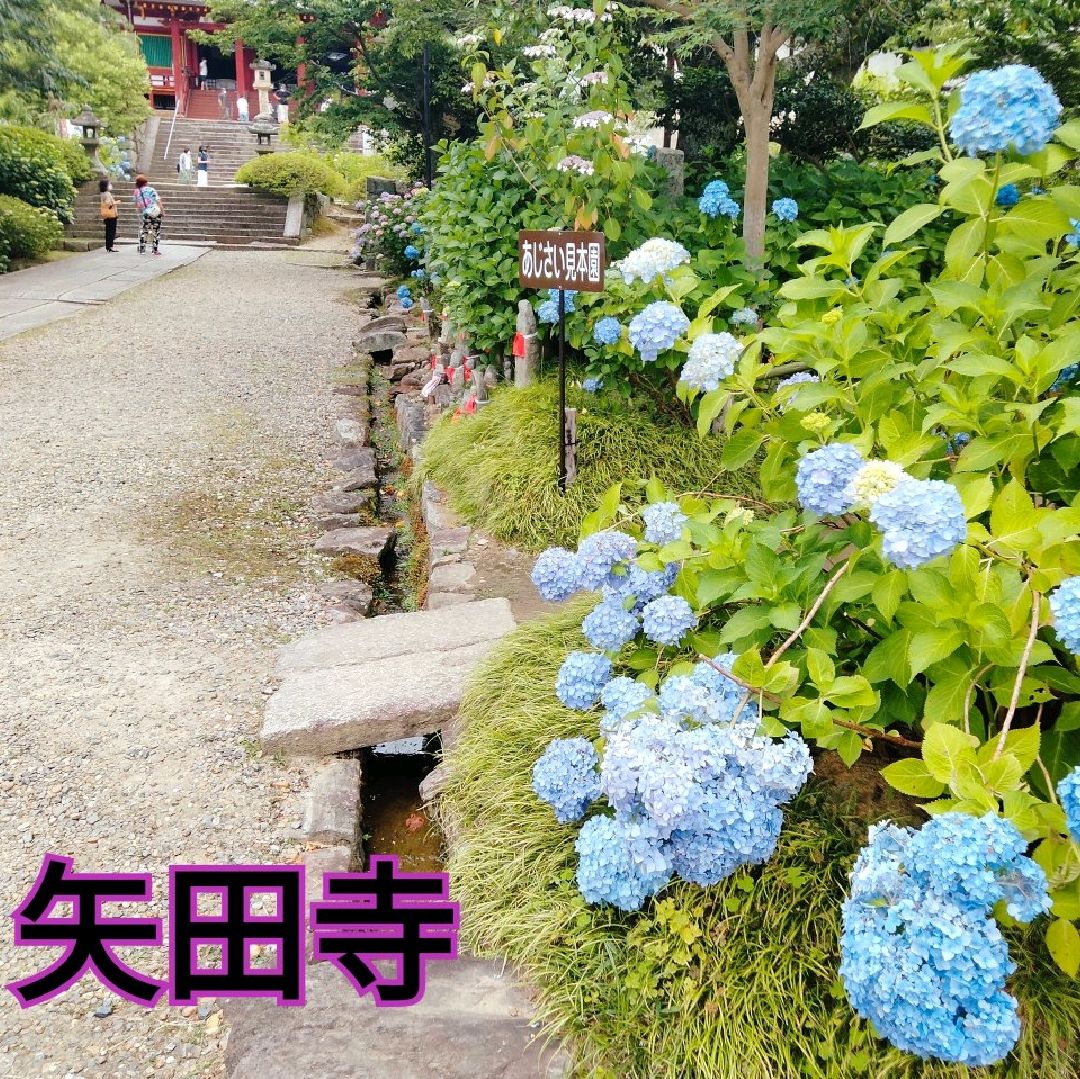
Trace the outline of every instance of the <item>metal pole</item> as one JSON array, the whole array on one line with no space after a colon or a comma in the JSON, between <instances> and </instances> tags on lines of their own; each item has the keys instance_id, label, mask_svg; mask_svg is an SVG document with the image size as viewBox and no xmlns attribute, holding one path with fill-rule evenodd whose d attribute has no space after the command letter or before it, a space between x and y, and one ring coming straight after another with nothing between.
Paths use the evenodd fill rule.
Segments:
<instances>
[{"instance_id":1,"label":"metal pole","mask_svg":"<svg viewBox=\"0 0 1080 1079\"><path fill-rule=\"evenodd\" d=\"M433 183L432 152L431 95L430 46L425 42L422 52L422 115L424 154L424 169L425 185L431 190Z\"/></svg>"},{"instance_id":2,"label":"metal pole","mask_svg":"<svg viewBox=\"0 0 1080 1079\"><path fill-rule=\"evenodd\" d=\"M560 287L558 298L559 331L558 338L558 359L559 381L558 403L559 423L559 490L565 492L567 484L566 449L566 376L565 353L565 290Z\"/></svg>"}]
</instances>

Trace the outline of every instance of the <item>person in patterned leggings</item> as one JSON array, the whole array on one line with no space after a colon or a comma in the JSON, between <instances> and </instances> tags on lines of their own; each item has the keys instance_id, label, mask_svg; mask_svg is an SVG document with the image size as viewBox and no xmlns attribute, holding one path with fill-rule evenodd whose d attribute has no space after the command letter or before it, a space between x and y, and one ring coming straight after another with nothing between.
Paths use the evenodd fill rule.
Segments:
<instances>
[{"instance_id":1,"label":"person in patterned leggings","mask_svg":"<svg viewBox=\"0 0 1080 1079\"><path fill-rule=\"evenodd\" d=\"M140 175L136 177L134 198L140 215L138 250L140 254L145 253L147 240L151 239L153 255L160 255L159 246L163 212L162 204L157 192L148 182L146 176Z\"/></svg>"}]
</instances>

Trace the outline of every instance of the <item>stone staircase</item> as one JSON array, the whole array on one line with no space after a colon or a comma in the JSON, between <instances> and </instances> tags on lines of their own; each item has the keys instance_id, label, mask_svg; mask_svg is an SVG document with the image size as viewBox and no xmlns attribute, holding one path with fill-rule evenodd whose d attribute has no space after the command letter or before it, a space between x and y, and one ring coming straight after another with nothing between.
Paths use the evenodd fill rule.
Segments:
<instances>
[{"instance_id":1,"label":"stone staircase","mask_svg":"<svg viewBox=\"0 0 1080 1079\"><path fill-rule=\"evenodd\" d=\"M208 146L210 154L209 179L211 187L232 185L238 168L256 156L256 138L248 129L250 124L217 119L177 118L173 128L171 114L166 114L161 120L154 149L151 182L176 179L176 164L184 147L190 148L194 164L199 145ZM278 137L272 136L271 148L278 149ZM163 158L168 145L168 158Z\"/></svg>"},{"instance_id":2,"label":"stone staircase","mask_svg":"<svg viewBox=\"0 0 1080 1079\"><path fill-rule=\"evenodd\" d=\"M160 195L165 213L162 235L162 243L211 243L225 247L245 247L255 245L289 246L297 243L297 239L284 237L288 200L282 197L240 188L222 188L200 189L174 182L157 182L151 181ZM76 200L74 224L68 230L71 238L103 241L103 230L100 218L98 184L94 181L80 187ZM118 242L134 241L138 234L138 216L134 202L134 187L132 183L114 182L114 194L119 205Z\"/></svg>"}]
</instances>

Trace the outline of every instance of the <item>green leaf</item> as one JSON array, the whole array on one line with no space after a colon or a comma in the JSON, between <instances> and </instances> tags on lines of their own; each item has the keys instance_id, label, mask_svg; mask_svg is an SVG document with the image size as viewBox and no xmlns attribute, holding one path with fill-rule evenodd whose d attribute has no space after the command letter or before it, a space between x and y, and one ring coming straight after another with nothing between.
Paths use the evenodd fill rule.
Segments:
<instances>
[{"instance_id":1,"label":"green leaf","mask_svg":"<svg viewBox=\"0 0 1080 1079\"><path fill-rule=\"evenodd\" d=\"M919 798L935 798L942 794L945 788L944 783L931 776L923 761L912 758L898 761L883 768L880 773L891 786L902 793Z\"/></svg>"},{"instance_id":2,"label":"green leaf","mask_svg":"<svg viewBox=\"0 0 1080 1079\"><path fill-rule=\"evenodd\" d=\"M1053 920L1046 933L1046 942L1048 950L1058 967L1070 977L1075 977L1080 969L1080 933L1072 922L1060 918Z\"/></svg>"},{"instance_id":3,"label":"green leaf","mask_svg":"<svg viewBox=\"0 0 1080 1079\"><path fill-rule=\"evenodd\" d=\"M886 247L903 242L930 222L934 220L944 212L944 207L936 204L921 204L909 208L892 221L885 233L882 246Z\"/></svg>"},{"instance_id":4,"label":"green leaf","mask_svg":"<svg viewBox=\"0 0 1080 1079\"><path fill-rule=\"evenodd\" d=\"M909 649L909 658L913 674L918 674L933 664L952 655L965 641L965 633L957 627L947 626L920 632L914 634Z\"/></svg>"},{"instance_id":5,"label":"green leaf","mask_svg":"<svg viewBox=\"0 0 1080 1079\"><path fill-rule=\"evenodd\" d=\"M929 110L926 105L904 101L893 101L874 106L867 111L861 124L859 130L863 130L885 122L900 120L911 120L933 127L933 121Z\"/></svg>"},{"instance_id":6,"label":"green leaf","mask_svg":"<svg viewBox=\"0 0 1080 1079\"><path fill-rule=\"evenodd\" d=\"M734 433L727 441L721 459L721 466L727 470L734 470L739 468L753 457L765 440L763 436L752 429L742 428Z\"/></svg>"},{"instance_id":7,"label":"green leaf","mask_svg":"<svg viewBox=\"0 0 1080 1079\"><path fill-rule=\"evenodd\" d=\"M901 687L908 686L912 677L908 660L911 632L905 628L894 632L876 644L867 657L862 667L862 673L870 683L876 683L891 680Z\"/></svg>"},{"instance_id":8,"label":"green leaf","mask_svg":"<svg viewBox=\"0 0 1080 1079\"><path fill-rule=\"evenodd\" d=\"M1020 783L1024 770L1016 756L1010 753L1004 753L999 759L984 766L980 769L987 785L990 789L1000 794L1016 790Z\"/></svg>"},{"instance_id":9,"label":"green leaf","mask_svg":"<svg viewBox=\"0 0 1080 1079\"><path fill-rule=\"evenodd\" d=\"M900 570L893 570L882 575L872 589L871 596L876 606L885 619L891 620L895 614L907 590L907 581L905 573Z\"/></svg>"},{"instance_id":10,"label":"green leaf","mask_svg":"<svg viewBox=\"0 0 1080 1079\"><path fill-rule=\"evenodd\" d=\"M835 676L835 667L830 657L822 650L812 648L807 651L807 666L810 679L817 688L824 692L831 686Z\"/></svg>"},{"instance_id":11,"label":"green leaf","mask_svg":"<svg viewBox=\"0 0 1080 1079\"><path fill-rule=\"evenodd\" d=\"M933 777L944 783L951 782L961 762L974 760L974 749L978 744L978 739L965 733L958 728L941 723L934 723L926 729L923 740L922 753L927 769Z\"/></svg>"}]
</instances>

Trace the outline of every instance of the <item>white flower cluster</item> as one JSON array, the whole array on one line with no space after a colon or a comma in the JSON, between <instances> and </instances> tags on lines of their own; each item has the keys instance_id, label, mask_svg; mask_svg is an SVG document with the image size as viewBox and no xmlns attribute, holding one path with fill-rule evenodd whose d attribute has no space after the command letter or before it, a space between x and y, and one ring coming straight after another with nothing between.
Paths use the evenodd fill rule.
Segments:
<instances>
[{"instance_id":1,"label":"white flower cluster","mask_svg":"<svg viewBox=\"0 0 1080 1079\"><path fill-rule=\"evenodd\" d=\"M557 55L557 51L553 44L540 44L538 45L526 47L521 50L523 56L529 59L535 59L552 58Z\"/></svg>"},{"instance_id":2,"label":"white flower cluster","mask_svg":"<svg viewBox=\"0 0 1080 1079\"><path fill-rule=\"evenodd\" d=\"M494 72L489 71L485 75L481 89L490 89L502 81L498 75ZM461 88L462 95L472 95L475 91L475 84L471 81L467 81Z\"/></svg>"},{"instance_id":3,"label":"white flower cluster","mask_svg":"<svg viewBox=\"0 0 1080 1079\"><path fill-rule=\"evenodd\" d=\"M780 127L785 123L794 123L797 115L795 110L790 110L785 113L782 109L779 114L773 116L770 121L770 128L774 130Z\"/></svg>"},{"instance_id":4,"label":"white flower cluster","mask_svg":"<svg viewBox=\"0 0 1080 1079\"><path fill-rule=\"evenodd\" d=\"M595 110L579 116L574 119L573 124L574 128L581 129L585 128L592 129L598 128L603 124L610 122L614 119L612 114L604 110Z\"/></svg>"},{"instance_id":5,"label":"white flower cluster","mask_svg":"<svg viewBox=\"0 0 1080 1079\"><path fill-rule=\"evenodd\" d=\"M557 5L548 9L547 14L549 18L569 23L576 23L587 26L595 24L595 15L591 9L579 8L573 8L563 5Z\"/></svg>"},{"instance_id":6,"label":"white flower cluster","mask_svg":"<svg viewBox=\"0 0 1080 1079\"><path fill-rule=\"evenodd\" d=\"M458 47L464 49L472 49L478 47L483 39L481 35L474 33L469 33L460 36L454 40Z\"/></svg>"},{"instance_id":7,"label":"white flower cluster","mask_svg":"<svg viewBox=\"0 0 1080 1079\"><path fill-rule=\"evenodd\" d=\"M594 167L591 161L577 155L568 155L558 162L556 166L557 170L561 172L566 172L573 171L585 176L590 176L594 174Z\"/></svg>"},{"instance_id":8,"label":"white flower cluster","mask_svg":"<svg viewBox=\"0 0 1080 1079\"><path fill-rule=\"evenodd\" d=\"M631 284L638 278L645 284L651 284L659 275L666 274L690 260L690 254L684 246L676 242L659 237L655 237L648 240L612 266L619 270L625 282Z\"/></svg>"},{"instance_id":9,"label":"white flower cluster","mask_svg":"<svg viewBox=\"0 0 1080 1079\"><path fill-rule=\"evenodd\" d=\"M580 83L582 86L603 85L607 85L609 80L608 72L602 71L588 73L580 78Z\"/></svg>"}]
</instances>

